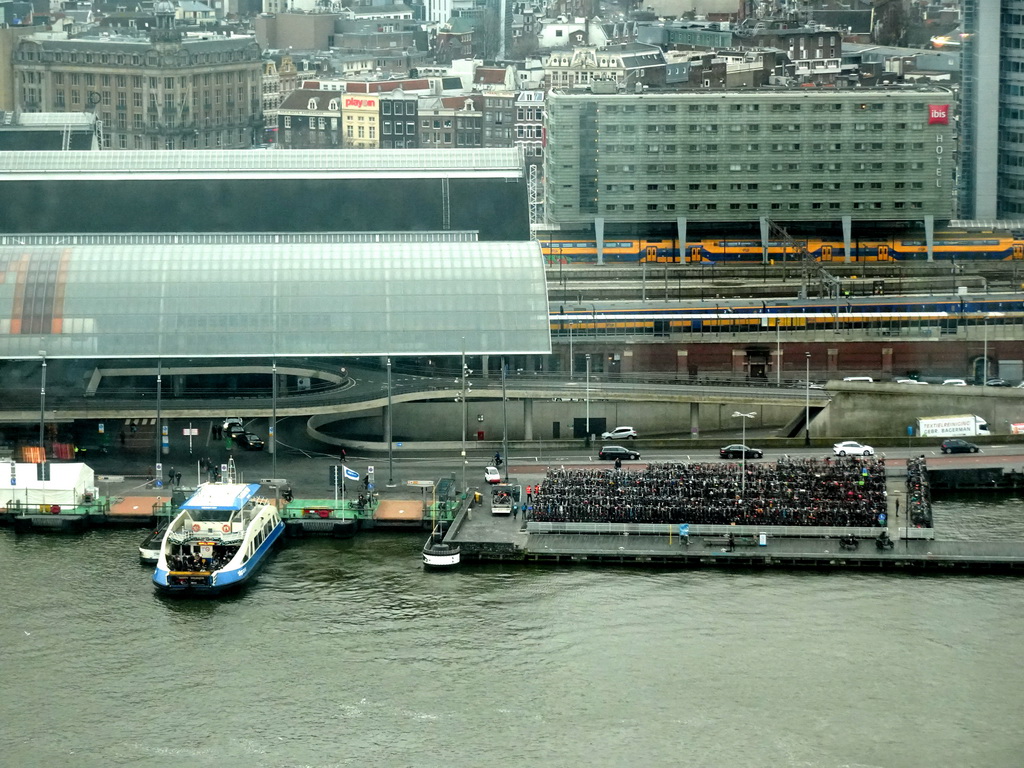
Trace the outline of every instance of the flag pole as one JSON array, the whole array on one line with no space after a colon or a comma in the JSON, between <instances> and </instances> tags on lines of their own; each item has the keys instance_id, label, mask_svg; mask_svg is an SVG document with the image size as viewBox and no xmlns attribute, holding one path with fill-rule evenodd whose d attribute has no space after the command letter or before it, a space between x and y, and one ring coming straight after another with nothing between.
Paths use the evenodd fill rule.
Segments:
<instances>
[{"instance_id":1,"label":"flag pole","mask_svg":"<svg viewBox=\"0 0 1024 768\"><path fill-rule=\"evenodd\" d=\"M335 508L338 504L338 467L334 465L334 480L333 484L334 488L334 496Z\"/></svg>"}]
</instances>

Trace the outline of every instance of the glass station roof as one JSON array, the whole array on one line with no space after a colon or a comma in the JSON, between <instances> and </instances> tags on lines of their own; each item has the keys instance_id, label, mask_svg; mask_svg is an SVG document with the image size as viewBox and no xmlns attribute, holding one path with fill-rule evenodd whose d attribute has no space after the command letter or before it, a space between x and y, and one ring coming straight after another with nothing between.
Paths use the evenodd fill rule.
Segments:
<instances>
[{"instance_id":1,"label":"glass station roof","mask_svg":"<svg viewBox=\"0 0 1024 768\"><path fill-rule=\"evenodd\" d=\"M220 235L203 242L175 243L172 237L133 236L130 243L97 239L85 242L12 244L8 237L0 247L0 358L64 357L73 358L423 355L428 354L542 354L550 352L547 293L542 255L536 242L380 242L334 242L322 235L306 243L295 237L257 239Z\"/></svg>"},{"instance_id":2,"label":"glass station roof","mask_svg":"<svg viewBox=\"0 0 1024 768\"><path fill-rule=\"evenodd\" d=\"M112 152L71 151L67 152L28 151L6 153L0 182L71 175L76 177L131 173L171 178L198 175L206 179L236 176L281 178L281 174L294 173L303 177L321 175L363 177L385 175L397 177L446 176L457 177L523 177L523 162L520 150L513 148L492 148L488 149L400 150L271 150L267 151L203 150L184 152L124 151Z\"/></svg>"}]
</instances>

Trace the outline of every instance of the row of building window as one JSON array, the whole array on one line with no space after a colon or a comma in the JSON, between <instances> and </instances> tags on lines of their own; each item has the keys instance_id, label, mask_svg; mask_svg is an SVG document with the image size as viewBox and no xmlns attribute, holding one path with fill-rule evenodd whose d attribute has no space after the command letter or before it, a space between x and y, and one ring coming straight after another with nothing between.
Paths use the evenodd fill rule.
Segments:
<instances>
[{"instance_id":1,"label":"row of building window","mask_svg":"<svg viewBox=\"0 0 1024 768\"><path fill-rule=\"evenodd\" d=\"M245 97L245 86L239 86L233 93L230 89L210 91L193 91L190 100L192 107L198 107L201 101L208 107L213 104L220 104L222 100L230 104L243 101ZM67 93L70 103L75 104L84 103L88 97L98 97L98 103L107 106L112 105L115 97L118 108L127 108L127 93L106 91L92 92L72 90ZM179 106L187 106L188 97L185 93L179 98L172 94L165 93L162 101L166 110ZM54 90L55 105L64 106L66 102L66 92L62 87ZM132 107L143 108L144 93L136 90L132 94ZM148 106L155 109L158 104L158 93L150 91L148 95ZM255 99L255 88L252 97Z\"/></svg>"},{"instance_id":2,"label":"row of building window","mask_svg":"<svg viewBox=\"0 0 1024 768\"><path fill-rule=\"evenodd\" d=\"M139 67L143 64L143 57L138 54L87 53L55 51L42 51L38 53L30 48L25 48L17 52L16 61L64 62L75 64L101 64ZM187 62L178 62L178 66L189 66L224 63L256 59L257 53L243 50L235 50L212 53L196 53L189 56ZM156 66L161 62L157 52L148 52L144 59L145 65ZM188 54L188 50L183 48L184 53Z\"/></svg>"},{"instance_id":3,"label":"row of building window","mask_svg":"<svg viewBox=\"0 0 1024 768\"><path fill-rule=\"evenodd\" d=\"M878 202L863 202L843 203L833 202L823 202L801 203L797 202L783 203L776 202L764 205L755 202L749 203L732 203L719 205L715 203L691 203L686 206L689 211L742 210L758 210L765 208L772 210L841 210L845 209L862 210L890 210L923 209L923 203L919 201L886 203ZM606 204L603 209L609 212L620 211L627 212L645 209L649 212L678 210L675 203L649 203L645 206L632 203L624 204ZM570 203L562 207L573 207Z\"/></svg>"},{"instance_id":4,"label":"row of building window","mask_svg":"<svg viewBox=\"0 0 1024 768\"><path fill-rule=\"evenodd\" d=\"M771 143L763 146L774 152L785 151L801 151L809 149L815 152L841 152L844 146L840 143ZM691 153L715 153L721 150L732 152L761 152L762 145L758 143L736 144L723 145L715 144L694 144L684 145L686 150ZM852 142L853 151L882 151L886 148L884 142ZM923 152L924 142L894 142L891 146L891 150L899 152L910 150ZM610 153L623 152L635 152L637 145L629 144L624 145L607 144L599 146L601 151ZM646 146L648 152L675 152L677 145L641 145L641 149ZM538 136L542 134L538 127Z\"/></svg>"},{"instance_id":5,"label":"row of building window","mask_svg":"<svg viewBox=\"0 0 1024 768\"><path fill-rule=\"evenodd\" d=\"M917 171L924 170L925 164L919 160L911 163L899 162L889 164L878 162L855 162L846 164L846 170L875 172L887 170L900 171ZM692 173L716 173L720 171L739 172L761 172L761 163L732 163L720 165L716 163L692 163L687 165L687 170ZM844 163L810 163L809 169L816 172L831 171L843 171ZM619 165L609 164L602 169L609 173L629 173L636 172L639 166L635 164L625 164ZM677 166L673 164L660 165L650 164L646 166L647 172L675 172ZM800 164L790 164L784 168L780 165L766 166L766 170L776 171L785 170L800 170Z\"/></svg>"},{"instance_id":6,"label":"row of building window","mask_svg":"<svg viewBox=\"0 0 1024 768\"><path fill-rule=\"evenodd\" d=\"M174 137L150 136L132 135L129 143L129 135L124 133L117 134L105 133L102 142L104 148L109 149L116 145L120 149L128 149L130 143L132 149L168 150L175 149L216 148L232 146L238 147L247 146L251 143L245 129L239 129L236 136L235 131L228 131L206 132L185 137ZM231 143L234 138L236 143Z\"/></svg>"},{"instance_id":7,"label":"row of building window","mask_svg":"<svg viewBox=\"0 0 1024 768\"><path fill-rule=\"evenodd\" d=\"M55 85L69 84L73 86L83 85L93 87L97 85L104 87L128 88L130 83L132 89L140 90L146 87L152 90L162 87L166 90L193 88L202 86L219 85L234 81L240 83L248 81L249 70L236 70L232 72L223 72L177 77L154 77L115 75L84 73L67 73L67 78L63 72L54 72L52 78ZM44 73L30 70L21 73L24 83L45 83Z\"/></svg>"},{"instance_id":8,"label":"row of building window","mask_svg":"<svg viewBox=\"0 0 1024 768\"><path fill-rule=\"evenodd\" d=\"M817 112L827 111L838 112L846 110L855 112L868 111L884 111L886 107L885 103L878 102L866 103L853 103L832 102L810 104L810 111ZM601 106L602 112L628 114L645 111L649 114L661 112L672 114L677 111L677 104L645 104L643 109L634 104L607 104ZM767 111L776 112L801 112L804 104L788 102L769 104ZM923 111L927 108L925 102L897 102L891 105L894 111ZM756 103L734 103L728 105L728 111L737 112L759 112L761 105ZM694 103L687 105L687 112L719 112L719 105L711 103Z\"/></svg>"},{"instance_id":9,"label":"row of building window","mask_svg":"<svg viewBox=\"0 0 1024 768\"><path fill-rule=\"evenodd\" d=\"M398 100L393 100L383 99L381 102L381 114L386 115L406 115L415 116L417 111L417 102L412 100L405 102Z\"/></svg>"}]
</instances>

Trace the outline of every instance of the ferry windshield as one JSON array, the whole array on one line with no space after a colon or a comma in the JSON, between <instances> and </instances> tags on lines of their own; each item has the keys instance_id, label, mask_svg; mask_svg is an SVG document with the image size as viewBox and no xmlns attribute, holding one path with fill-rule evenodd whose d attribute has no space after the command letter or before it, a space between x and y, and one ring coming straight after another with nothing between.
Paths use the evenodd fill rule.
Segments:
<instances>
[{"instance_id":1,"label":"ferry windshield","mask_svg":"<svg viewBox=\"0 0 1024 768\"><path fill-rule=\"evenodd\" d=\"M201 510L193 509L188 511L190 516L195 522L213 522L230 520L233 516L238 517L238 512L229 510Z\"/></svg>"}]
</instances>

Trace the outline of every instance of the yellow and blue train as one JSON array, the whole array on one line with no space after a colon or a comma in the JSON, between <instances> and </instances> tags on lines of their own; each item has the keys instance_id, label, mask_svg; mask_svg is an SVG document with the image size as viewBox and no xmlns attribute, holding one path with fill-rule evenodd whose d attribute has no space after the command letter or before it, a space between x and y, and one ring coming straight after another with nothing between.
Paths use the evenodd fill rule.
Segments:
<instances>
[{"instance_id":1,"label":"yellow and blue train","mask_svg":"<svg viewBox=\"0 0 1024 768\"><path fill-rule=\"evenodd\" d=\"M932 325L946 332L954 332L959 325L1020 324L1024 319L1024 303L1019 295L1010 293L979 296L924 296L881 299L870 297L845 298L838 303L833 299L813 299L784 301L719 300L715 302L672 302L656 306L630 302L604 302L601 307L566 309L548 314L552 335L623 334L652 334L656 336L682 332L825 329L886 329L907 325Z\"/></svg>"},{"instance_id":2,"label":"yellow and blue train","mask_svg":"<svg viewBox=\"0 0 1024 768\"><path fill-rule=\"evenodd\" d=\"M687 241L681 251L678 239L617 238L605 240L603 258L607 262L690 263L763 263L763 250L760 240L713 238ZM933 242L933 258L937 260L1024 260L1024 238L1010 233L987 233L982 235L937 233ZM858 239L852 242L850 260L855 263L878 262L926 261L927 247L923 235L905 237ZM548 264L592 263L597 261L596 241L590 237L560 233L556 235L541 237L540 242ZM846 250L842 240L814 238L795 238L796 243L807 250L811 257L820 262L845 262ZM780 241L769 241L767 258L777 264L802 258L793 244Z\"/></svg>"}]
</instances>

